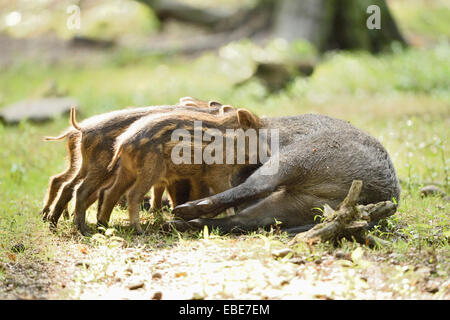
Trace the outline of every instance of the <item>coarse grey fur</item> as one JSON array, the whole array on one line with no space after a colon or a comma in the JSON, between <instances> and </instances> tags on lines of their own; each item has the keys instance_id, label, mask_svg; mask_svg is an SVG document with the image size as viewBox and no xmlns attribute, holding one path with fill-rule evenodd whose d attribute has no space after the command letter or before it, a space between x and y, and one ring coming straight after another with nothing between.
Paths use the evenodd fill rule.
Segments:
<instances>
[{"instance_id":1,"label":"coarse grey fur","mask_svg":"<svg viewBox=\"0 0 450 320\"><path fill-rule=\"evenodd\" d=\"M345 121L318 114L307 114L297 116L273 118L261 118L265 128L279 129L279 153L271 155L269 161L252 172L243 173L242 177L235 177L232 181L243 182L224 192L200 200L188 202L173 209L173 213L187 221L180 220L169 223L179 230L190 228L201 228L206 225L211 228L219 228L225 233L239 230L246 231L269 226L280 220L282 228L293 228L314 223L314 216L321 213L314 208L323 208L324 203L334 208L345 198L353 180L363 180L363 185L358 204L366 204L395 199L400 200L400 187L396 172L387 151L376 139ZM241 211L234 216L218 219L203 219L198 217L206 214L211 215L218 214L224 210L238 205ZM261 175L262 167L269 165L271 161L279 161L279 171L274 175Z\"/></svg>"}]
</instances>

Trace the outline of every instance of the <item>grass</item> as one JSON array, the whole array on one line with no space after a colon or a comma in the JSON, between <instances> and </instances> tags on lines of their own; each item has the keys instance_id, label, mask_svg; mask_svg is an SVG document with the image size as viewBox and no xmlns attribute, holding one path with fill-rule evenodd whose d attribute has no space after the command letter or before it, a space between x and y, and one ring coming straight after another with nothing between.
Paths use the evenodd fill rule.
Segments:
<instances>
[{"instance_id":1,"label":"grass","mask_svg":"<svg viewBox=\"0 0 450 320\"><path fill-rule=\"evenodd\" d=\"M402 30L411 41L415 41L415 38L424 38L429 39L432 41L437 41L441 38L445 38L449 36L448 21L450 14L450 8L446 2L442 0L429 1L423 0L415 0L411 1L401 0L389 0L388 4L396 20L399 24ZM418 44L423 44L420 40Z\"/></svg>"},{"instance_id":2,"label":"grass","mask_svg":"<svg viewBox=\"0 0 450 320\"><path fill-rule=\"evenodd\" d=\"M173 57L149 56L130 51L121 51L111 55L101 64L42 64L35 61L21 61L3 68L0 74L0 103L4 105L29 97L39 97L49 82L55 82L59 90L79 99L83 118L130 105L140 106L172 103L187 95L205 99L214 99L250 109L260 115L278 116L317 112L348 120L358 127L372 134L384 144L391 156L400 178L403 190L398 213L371 232L393 243L389 248L375 249L364 248L360 255L357 243L344 242L340 247L350 264L364 278L378 260L383 261L377 272L393 275L385 283L399 286L396 292L407 296L418 290L417 284L404 289L400 284L404 275L412 284L416 276L415 269L425 265L433 269L432 278L448 279L450 255L449 239L450 225L448 201L438 197L421 198L419 188L431 182L438 184L449 194L448 175L449 159L448 129L450 125L450 65L447 58L450 53L449 43L442 42L429 49L396 50L392 53L373 56L363 53L334 53L323 58L311 78L295 78L286 90L270 95L260 83L252 81L240 87L233 87L234 75L251 66L251 59L245 54L252 45L245 42L231 45L233 56L206 54L195 59ZM272 261L271 250L285 246L287 236L276 232L253 233L244 237L220 236L213 230L181 234L174 233L166 234L153 233L149 236L135 237L125 225L126 213L118 208L113 212L112 228L107 234L84 238L74 234L70 221L62 221L56 234L51 233L38 215L49 177L64 169L66 153L64 143L41 141L44 136L58 134L69 124L65 115L51 123L36 125L25 121L17 126L0 126L0 281L12 276L5 265L26 263L32 261L53 262L61 252L72 252L86 248L102 257L102 261L77 273L74 281L86 288L91 283L109 283L115 267L133 265L132 261L114 253L118 250L125 255L128 247L145 256L145 248L159 249L170 255L171 250L185 254L205 241L222 252L236 246L237 256L252 264L257 255L280 266L295 257L304 259L306 269L321 257L334 254L336 249L325 243L316 247L298 246L288 258ZM364 288L363 283L345 277L348 287ZM88 221L95 224L95 206L88 211ZM142 212L142 217L151 224L158 217ZM226 298L230 288L224 290L209 296ZM22 243L25 249L15 253L11 247ZM84 297L79 291L67 293L69 297ZM399 265L410 265L414 272L404 271ZM234 63L229 60L240 59L248 65ZM184 277L179 269L175 282ZM440 296L445 288L434 292Z\"/></svg>"}]
</instances>

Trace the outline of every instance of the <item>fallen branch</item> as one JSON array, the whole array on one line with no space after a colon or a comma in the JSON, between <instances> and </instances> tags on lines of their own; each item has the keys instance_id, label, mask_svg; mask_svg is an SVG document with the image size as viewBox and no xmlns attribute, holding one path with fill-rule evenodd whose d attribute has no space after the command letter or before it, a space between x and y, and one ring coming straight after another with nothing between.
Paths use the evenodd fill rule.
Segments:
<instances>
[{"instance_id":1,"label":"fallen branch","mask_svg":"<svg viewBox=\"0 0 450 320\"><path fill-rule=\"evenodd\" d=\"M316 225L308 231L297 234L288 244L291 245L301 242L313 243L329 241L335 243L343 238L350 240L355 240L361 243L372 245L383 245L387 244L385 241L372 236L367 237L367 230L370 222L374 222L392 215L396 212L397 206L390 201L386 201L367 205L355 205L358 199L362 188L362 181L354 180L347 195L336 211L325 205L324 210L324 221Z\"/></svg>"},{"instance_id":2,"label":"fallen branch","mask_svg":"<svg viewBox=\"0 0 450 320\"><path fill-rule=\"evenodd\" d=\"M148 6L152 9L159 19L163 21L169 18L200 25L213 28L217 23L232 17L234 12L230 12L218 9L198 8L182 2L171 0L135 0Z\"/></svg>"},{"instance_id":3,"label":"fallen branch","mask_svg":"<svg viewBox=\"0 0 450 320\"><path fill-rule=\"evenodd\" d=\"M178 54L194 54L209 50L215 50L231 42L246 38L252 39L256 42L258 42L258 38L265 38L264 34L267 32L269 16L270 12L260 10L253 13L252 18L242 22L239 28L236 28L220 32L216 32L190 38L185 40L165 41L159 41L147 44L141 48L145 52L150 52Z\"/></svg>"}]
</instances>

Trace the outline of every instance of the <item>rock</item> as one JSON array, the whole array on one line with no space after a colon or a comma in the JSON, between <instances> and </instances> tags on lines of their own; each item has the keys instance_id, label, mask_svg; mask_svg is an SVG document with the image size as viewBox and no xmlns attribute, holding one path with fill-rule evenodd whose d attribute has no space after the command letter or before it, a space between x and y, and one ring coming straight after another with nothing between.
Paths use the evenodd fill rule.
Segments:
<instances>
[{"instance_id":1,"label":"rock","mask_svg":"<svg viewBox=\"0 0 450 320\"><path fill-rule=\"evenodd\" d=\"M24 100L5 107L0 110L0 119L7 124L17 124L25 119L36 122L42 122L50 120L57 116L70 111L71 106L77 107L78 103L74 98L68 97L54 97L52 98L48 98L33 100Z\"/></svg>"},{"instance_id":2,"label":"rock","mask_svg":"<svg viewBox=\"0 0 450 320\"><path fill-rule=\"evenodd\" d=\"M288 260L288 262L299 265L304 264L305 264L305 260L303 258L295 257L297 258L292 258Z\"/></svg>"},{"instance_id":3,"label":"rock","mask_svg":"<svg viewBox=\"0 0 450 320\"><path fill-rule=\"evenodd\" d=\"M292 249L288 248L283 248L281 249L272 251L272 256L274 256L276 258L281 258L286 256L290 253L292 253L293 255L294 251Z\"/></svg>"},{"instance_id":4,"label":"rock","mask_svg":"<svg viewBox=\"0 0 450 320\"><path fill-rule=\"evenodd\" d=\"M426 291L433 294L439 291L440 287L439 283L435 281L428 281L428 282L425 288Z\"/></svg>"},{"instance_id":5,"label":"rock","mask_svg":"<svg viewBox=\"0 0 450 320\"><path fill-rule=\"evenodd\" d=\"M162 277L161 273L157 272L152 275L152 279L156 280L157 279L161 279Z\"/></svg>"},{"instance_id":6,"label":"rock","mask_svg":"<svg viewBox=\"0 0 450 320\"><path fill-rule=\"evenodd\" d=\"M420 192L423 197L434 196L438 196L445 197L446 195L446 193L440 188L435 185L429 185L420 189Z\"/></svg>"},{"instance_id":7,"label":"rock","mask_svg":"<svg viewBox=\"0 0 450 320\"><path fill-rule=\"evenodd\" d=\"M334 254L336 258L340 259L344 259L347 258L347 254L343 251L341 250L337 250Z\"/></svg>"}]
</instances>

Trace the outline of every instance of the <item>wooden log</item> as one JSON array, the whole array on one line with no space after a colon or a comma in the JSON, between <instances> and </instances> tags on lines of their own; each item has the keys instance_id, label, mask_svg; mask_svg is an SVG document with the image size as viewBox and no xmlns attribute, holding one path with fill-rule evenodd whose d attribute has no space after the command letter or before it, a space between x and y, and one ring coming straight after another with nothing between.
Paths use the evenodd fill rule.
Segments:
<instances>
[{"instance_id":1,"label":"wooden log","mask_svg":"<svg viewBox=\"0 0 450 320\"><path fill-rule=\"evenodd\" d=\"M136 0L138 1L152 8L152 9L160 20L163 21L170 18L176 20L200 25L212 28L222 21L229 19L233 16L234 12L230 12L225 10L221 10L216 8L198 8L182 2L171 0Z\"/></svg>"},{"instance_id":2,"label":"wooden log","mask_svg":"<svg viewBox=\"0 0 450 320\"><path fill-rule=\"evenodd\" d=\"M360 212L361 218L367 221L373 222L377 222L380 220L388 217L395 213L397 205L390 201L385 201L374 204L362 205L357 206L358 211Z\"/></svg>"},{"instance_id":3,"label":"wooden log","mask_svg":"<svg viewBox=\"0 0 450 320\"><path fill-rule=\"evenodd\" d=\"M338 207L336 211L325 205L324 210L324 218L323 222L316 225L308 231L297 234L289 243L289 246L299 242L317 243L315 242L328 242L336 243L343 238L356 241L364 244L375 245L385 245L386 241L373 237L367 237L368 222L375 222L387 217L395 213L397 206L390 201L385 201L374 204L356 206L362 187L362 181L356 179L351 186L347 196Z\"/></svg>"}]
</instances>

